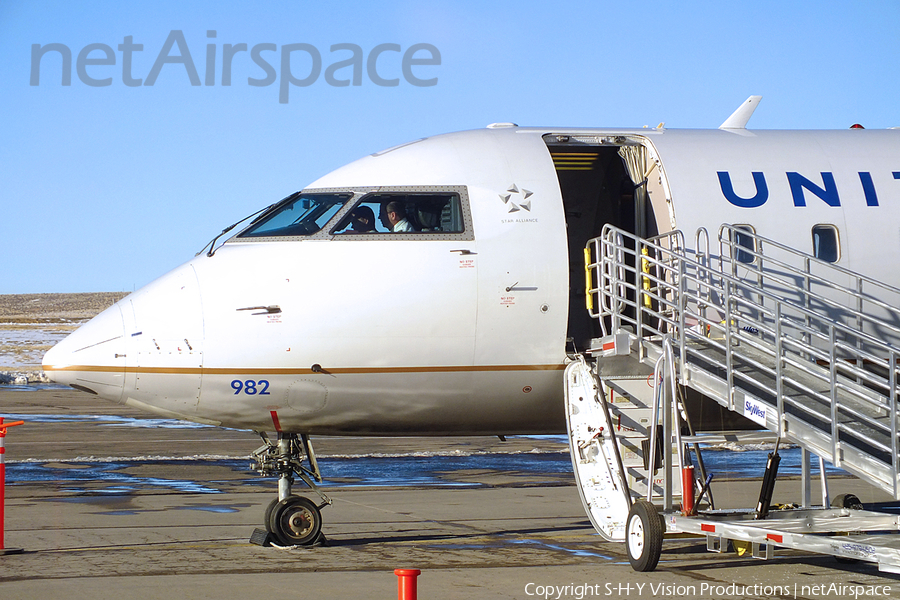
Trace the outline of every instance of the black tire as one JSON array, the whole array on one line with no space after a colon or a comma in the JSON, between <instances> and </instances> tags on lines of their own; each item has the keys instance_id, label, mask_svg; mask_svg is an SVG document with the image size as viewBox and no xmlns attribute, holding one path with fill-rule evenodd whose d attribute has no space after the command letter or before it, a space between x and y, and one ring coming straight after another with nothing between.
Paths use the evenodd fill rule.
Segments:
<instances>
[{"instance_id":1,"label":"black tire","mask_svg":"<svg viewBox=\"0 0 900 600\"><path fill-rule=\"evenodd\" d=\"M321 532L322 520L320 509L308 498L297 496L292 496L284 500L280 501L273 507L268 519L267 529L280 543L287 546L311 544L317 540Z\"/></svg>"},{"instance_id":2,"label":"black tire","mask_svg":"<svg viewBox=\"0 0 900 600\"><path fill-rule=\"evenodd\" d=\"M271 515L275 507L279 501L277 497L268 504L268 505L265 511L265 515L263 523L267 531L271 532L270 528L270 523Z\"/></svg>"},{"instance_id":3,"label":"black tire","mask_svg":"<svg viewBox=\"0 0 900 600\"><path fill-rule=\"evenodd\" d=\"M847 494L841 494L837 496L832 500L831 505L832 507L836 507L860 510L863 510L863 505L857 496L851 493Z\"/></svg>"},{"instance_id":4,"label":"black tire","mask_svg":"<svg viewBox=\"0 0 900 600\"><path fill-rule=\"evenodd\" d=\"M637 500L633 504L628 516L626 524L626 547L629 561L634 571L649 572L655 569L659 560L662 547L664 528L664 523L656 507L651 503L645 500Z\"/></svg>"}]
</instances>

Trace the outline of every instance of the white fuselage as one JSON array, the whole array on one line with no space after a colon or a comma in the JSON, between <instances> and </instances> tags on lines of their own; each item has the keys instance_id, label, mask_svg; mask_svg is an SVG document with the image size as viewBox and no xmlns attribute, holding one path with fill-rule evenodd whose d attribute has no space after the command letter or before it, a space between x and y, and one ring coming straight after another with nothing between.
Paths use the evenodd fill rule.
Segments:
<instances>
[{"instance_id":1,"label":"white fuselage","mask_svg":"<svg viewBox=\"0 0 900 600\"><path fill-rule=\"evenodd\" d=\"M838 233L840 264L897 286L900 276L892 259L900 245L900 131L785 132L495 128L431 137L361 159L314 182L305 192L347 192L350 198L317 232L286 236L233 237L210 255L203 253L112 306L46 353L43 368L55 380L164 415L238 428L316 434L515 434L565 431L562 396L567 339L583 287L576 250L604 224L575 222L588 217L570 198L580 193L582 204L609 202L622 186L624 170L618 163L606 189L565 166L569 149L601 157L588 166L602 183L601 165L622 144L644 149L647 209L640 217L630 207L618 212L653 233L679 228L690 236L700 226L714 233L722 222L752 225L759 234L811 252L813 226L831 223ZM355 202L393 193L421 199L429 194L452 193L461 205L460 223L450 232L336 234L338 223L348 218Z\"/></svg>"}]
</instances>

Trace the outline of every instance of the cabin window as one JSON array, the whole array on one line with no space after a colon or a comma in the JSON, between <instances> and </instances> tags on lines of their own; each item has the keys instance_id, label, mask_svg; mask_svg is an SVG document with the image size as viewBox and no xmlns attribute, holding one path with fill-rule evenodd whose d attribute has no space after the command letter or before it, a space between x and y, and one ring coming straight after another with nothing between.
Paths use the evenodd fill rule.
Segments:
<instances>
[{"instance_id":1,"label":"cabin window","mask_svg":"<svg viewBox=\"0 0 900 600\"><path fill-rule=\"evenodd\" d=\"M321 230L340 210L352 197L352 193L297 193L274 205L257 218L247 229L239 234L238 238L282 237L291 236L310 236Z\"/></svg>"},{"instance_id":2,"label":"cabin window","mask_svg":"<svg viewBox=\"0 0 900 600\"><path fill-rule=\"evenodd\" d=\"M754 235L755 231L753 227L749 225L735 225L732 231L733 236L733 258L741 263L748 264L752 264L755 260L754 252L756 252L755 241Z\"/></svg>"},{"instance_id":3,"label":"cabin window","mask_svg":"<svg viewBox=\"0 0 900 600\"><path fill-rule=\"evenodd\" d=\"M840 248L837 228L833 225L821 224L813 226L812 231L813 253L816 258L831 263L838 262L840 255Z\"/></svg>"},{"instance_id":4,"label":"cabin window","mask_svg":"<svg viewBox=\"0 0 900 600\"><path fill-rule=\"evenodd\" d=\"M463 217L463 205L459 194L454 192L422 193L379 192L365 195L353 206L330 232L338 236L370 234L403 234L419 237L425 234L456 234L465 232L465 221Z\"/></svg>"}]
</instances>

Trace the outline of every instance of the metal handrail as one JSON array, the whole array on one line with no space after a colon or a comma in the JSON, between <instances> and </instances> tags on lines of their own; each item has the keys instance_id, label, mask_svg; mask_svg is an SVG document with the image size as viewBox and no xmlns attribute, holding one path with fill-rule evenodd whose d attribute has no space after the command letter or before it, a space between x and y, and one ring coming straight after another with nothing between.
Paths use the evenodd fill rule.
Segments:
<instances>
[{"instance_id":1,"label":"metal handrail","mask_svg":"<svg viewBox=\"0 0 900 600\"><path fill-rule=\"evenodd\" d=\"M763 237L734 225L722 224L719 230L720 248L729 248L728 256L734 257L737 250L750 254L770 265L809 277L815 283L841 292L860 300L874 305L900 317L900 288L850 270L833 263L826 262L776 241ZM803 268L796 267L785 260L776 258L772 253L764 254L756 249L764 246L774 248L782 255L793 258L805 264ZM754 250L738 244L734 232L754 241ZM840 275L851 279L855 284L856 289L836 284L836 275ZM813 264L829 273L827 277L813 274L810 269ZM875 287L880 292L876 295L862 293L863 286ZM869 314L858 308L853 313L865 316ZM886 302L884 298L894 296L894 303ZM890 326L895 331L900 333L900 327ZM775 269L764 270L771 276Z\"/></svg>"},{"instance_id":2,"label":"metal handrail","mask_svg":"<svg viewBox=\"0 0 900 600\"><path fill-rule=\"evenodd\" d=\"M758 287L771 287L774 282L802 294L804 308L811 309L813 300L839 312L848 322L855 321L850 327L853 332L877 329L877 338L888 337L896 345L900 340L900 289L885 283L831 263L823 261L780 243L762 237L739 226L724 224L719 228L720 265L725 264L721 257L727 257L731 272L735 275L740 265L757 275ZM753 260L748 263L736 259L739 255L752 256ZM836 283L840 278L848 278L851 283L848 287ZM797 286L791 276L802 279L804 286ZM812 293L813 286L824 289L826 293ZM864 293L864 289L876 288L876 295ZM818 276L812 272L812 266L826 274ZM739 239L750 240L750 245L739 243ZM789 260L799 262L801 266L792 265ZM769 249L763 254L763 244ZM843 302L836 298L846 296ZM865 340L858 339L858 346ZM780 259L772 254L785 257Z\"/></svg>"},{"instance_id":3,"label":"metal handrail","mask_svg":"<svg viewBox=\"0 0 900 600\"><path fill-rule=\"evenodd\" d=\"M725 224L718 230L719 256L710 256L709 243L698 231L698 250L685 250L682 233L675 231L645 240L608 224L599 238L588 241L591 283L587 293L598 298L591 316L611 323L613 333L629 326L637 338L659 344L667 334L675 340L683 374L698 342L725 356L704 355L704 361L723 371L729 397L719 400L735 411L735 384L751 384L774 397L774 403L760 397L776 411L779 435L785 434L786 414L792 419L830 421L830 447L826 449L834 464L841 465L841 432L849 433L882 454L891 454L888 462L871 455L891 470L890 482L879 481L899 499L898 452L898 360L900 345L900 310L864 291L874 289L900 306L900 289L819 260L757 235ZM829 406L826 413L785 394L788 388ZM773 388L754 376L759 372L775 382ZM736 362L753 368L749 375L735 369ZM849 280L849 287L830 281L834 277ZM818 381L813 387L802 379Z\"/></svg>"}]
</instances>

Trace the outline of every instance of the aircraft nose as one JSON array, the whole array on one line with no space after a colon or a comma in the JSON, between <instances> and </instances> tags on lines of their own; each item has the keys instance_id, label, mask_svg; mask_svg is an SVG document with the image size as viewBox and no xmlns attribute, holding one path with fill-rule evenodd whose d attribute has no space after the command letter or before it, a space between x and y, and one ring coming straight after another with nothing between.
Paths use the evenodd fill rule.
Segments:
<instances>
[{"instance_id":1,"label":"aircraft nose","mask_svg":"<svg viewBox=\"0 0 900 600\"><path fill-rule=\"evenodd\" d=\"M46 375L53 381L118 402L122 396L125 374L125 338L123 318L118 303L102 312L51 348L43 357L43 368Z\"/></svg>"}]
</instances>

